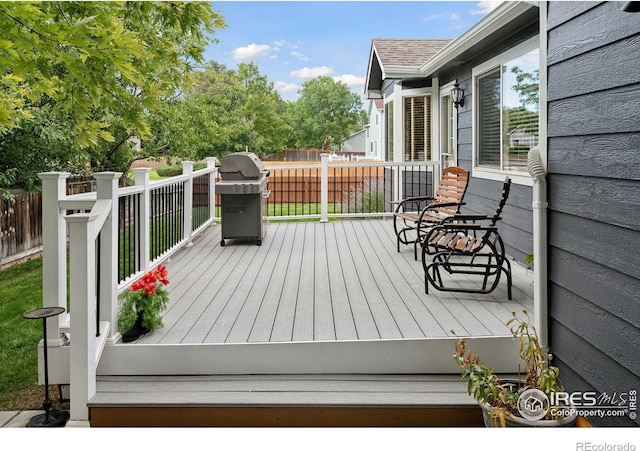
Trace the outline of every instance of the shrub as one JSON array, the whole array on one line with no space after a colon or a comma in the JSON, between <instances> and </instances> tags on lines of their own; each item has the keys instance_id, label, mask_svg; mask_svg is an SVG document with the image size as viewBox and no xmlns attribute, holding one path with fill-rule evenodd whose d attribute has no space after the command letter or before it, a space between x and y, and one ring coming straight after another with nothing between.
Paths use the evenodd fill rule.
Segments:
<instances>
[{"instance_id":1,"label":"shrub","mask_svg":"<svg viewBox=\"0 0 640 451\"><path fill-rule=\"evenodd\" d=\"M384 190L383 179L378 177L366 177L355 187L351 187L348 192L344 193L342 204L342 212L347 213L375 213L384 211Z\"/></svg>"},{"instance_id":2,"label":"shrub","mask_svg":"<svg viewBox=\"0 0 640 451\"><path fill-rule=\"evenodd\" d=\"M177 164L175 165L166 165L158 166L156 169L157 174L162 177L172 177L182 175L182 171L183 169L181 164Z\"/></svg>"},{"instance_id":3,"label":"shrub","mask_svg":"<svg viewBox=\"0 0 640 451\"><path fill-rule=\"evenodd\" d=\"M159 176L164 177L173 177L178 176L183 174L183 168L181 163L173 165L164 165L156 167L156 172ZM206 168L206 163L195 163L193 169L194 171Z\"/></svg>"}]
</instances>

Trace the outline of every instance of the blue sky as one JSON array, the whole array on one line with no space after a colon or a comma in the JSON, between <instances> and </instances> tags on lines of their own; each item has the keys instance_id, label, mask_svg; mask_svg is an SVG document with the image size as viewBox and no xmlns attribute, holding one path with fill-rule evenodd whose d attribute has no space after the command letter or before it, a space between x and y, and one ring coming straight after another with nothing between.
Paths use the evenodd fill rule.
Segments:
<instances>
[{"instance_id":1,"label":"blue sky","mask_svg":"<svg viewBox=\"0 0 640 451\"><path fill-rule=\"evenodd\" d=\"M224 16L228 28L216 32L215 37L220 41L208 48L204 58L224 64L229 68L236 68L238 63L253 61L275 86L285 100L294 100L303 82L321 75L327 75L344 82L355 92L362 95L372 38L455 38L471 27L500 2L433 1L220 1L213 3L213 9Z\"/></svg>"}]
</instances>

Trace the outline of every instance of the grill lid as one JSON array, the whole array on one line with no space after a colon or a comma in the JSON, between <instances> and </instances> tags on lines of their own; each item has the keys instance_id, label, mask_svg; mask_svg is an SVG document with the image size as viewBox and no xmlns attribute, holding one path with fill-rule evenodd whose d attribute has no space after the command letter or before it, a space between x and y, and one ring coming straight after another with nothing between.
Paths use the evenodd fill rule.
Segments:
<instances>
[{"instance_id":1,"label":"grill lid","mask_svg":"<svg viewBox=\"0 0 640 451\"><path fill-rule=\"evenodd\" d=\"M229 180L256 180L269 172L264 166L261 160L253 152L238 152L225 155L222 159L219 171L222 179Z\"/></svg>"}]
</instances>

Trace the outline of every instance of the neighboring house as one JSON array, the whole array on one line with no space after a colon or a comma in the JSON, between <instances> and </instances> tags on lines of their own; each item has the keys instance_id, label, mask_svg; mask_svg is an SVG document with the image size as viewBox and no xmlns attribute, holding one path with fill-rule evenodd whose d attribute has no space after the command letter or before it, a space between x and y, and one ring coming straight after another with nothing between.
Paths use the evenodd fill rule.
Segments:
<instances>
[{"instance_id":1,"label":"neighboring house","mask_svg":"<svg viewBox=\"0 0 640 451\"><path fill-rule=\"evenodd\" d=\"M369 102L368 111L369 123L366 127L367 132L366 147L366 152L365 159L388 161L388 156L385 151L386 149L384 143L384 103L383 99L371 99Z\"/></svg>"},{"instance_id":2,"label":"neighboring house","mask_svg":"<svg viewBox=\"0 0 640 451\"><path fill-rule=\"evenodd\" d=\"M509 146L512 147L525 146L531 149L539 144L539 134L529 132L526 126L518 126L510 131L508 134L509 140Z\"/></svg>"},{"instance_id":3,"label":"neighboring house","mask_svg":"<svg viewBox=\"0 0 640 451\"><path fill-rule=\"evenodd\" d=\"M355 153L364 155L366 146L366 129L364 129L359 131L352 134L341 142L340 147L341 152L354 154Z\"/></svg>"},{"instance_id":4,"label":"neighboring house","mask_svg":"<svg viewBox=\"0 0 640 451\"><path fill-rule=\"evenodd\" d=\"M385 151L385 160L397 162L410 161L423 161L432 159L432 149L438 146L432 141L432 109L431 79L426 79L420 71L420 66L453 40L447 39L374 39L371 46L369 62L365 84L365 91L369 99L383 99L385 122L382 127L385 131L384 145Z\"/></svg>"},{"instance_id":5,"label":"neighboring house","mask_svg":"<svg viewBox=\"0 0 640 451\"><path fill-rule=\"evenodd\" d=\"M568 392L588 391L629 400L629 392L640 387L640 222L637 208L640 203L640 57L640 15L622 11L623 2L504 2L468 31L422 62L418 73L387 70L377 40L373 41L366 86L369 99L384 98L387 121L386 143L393 160L440 160L442 165L457 164L472 172L463 210L470 213L493 212L506 175L514 181L499 229L509 255L517 261L532 253L534 240L541 251L535 255L537 322L559 368ZM548 199L534 199L533 183L522 153L539 144L542 166L547 170ZM596 425L638 425L640 420L628 417L588 417ZM416 113L432 147L414 151ZM449 95L456 84L464 90L464 103L454 109ZM534 231L534 200L536 213L548 205L548 218ZM398 46L395 51L416 54L412 46Z\"/></svg>"}]
</instances>

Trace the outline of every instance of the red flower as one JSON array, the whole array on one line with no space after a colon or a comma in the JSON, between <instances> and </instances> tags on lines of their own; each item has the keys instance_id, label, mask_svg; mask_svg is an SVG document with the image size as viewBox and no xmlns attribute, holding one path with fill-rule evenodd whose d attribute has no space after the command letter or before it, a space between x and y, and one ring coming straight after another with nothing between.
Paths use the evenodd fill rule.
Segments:
<instances>
[{"instance_id":1,"label":"red flower","mask_svg":"<svg viewBox=\"0 0 640 451\"><path fill-rule=\"evenodd\" d=\"M168 272L165 266L159 265L156 270L148 272L140 279L131 285L130 290L132 292L143 290L145 295L150 295L152 296L156 294L157 282L161 282L164 286L169 283L168 276Z\"/></svg>"},{"instance_id":2,"label":"red flower","mask_svg":"<svg viewBox=\"0 0 640 451\"><path fill-rule=\"evenodd\" d=\"M169 283L168 276L168 272L165 266L161 265L159 265L156 271L156 275L157 277L163 285L167 285Z\"/></svg>"}]
</instances>

